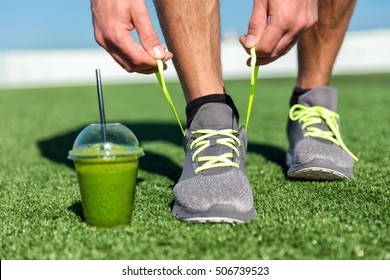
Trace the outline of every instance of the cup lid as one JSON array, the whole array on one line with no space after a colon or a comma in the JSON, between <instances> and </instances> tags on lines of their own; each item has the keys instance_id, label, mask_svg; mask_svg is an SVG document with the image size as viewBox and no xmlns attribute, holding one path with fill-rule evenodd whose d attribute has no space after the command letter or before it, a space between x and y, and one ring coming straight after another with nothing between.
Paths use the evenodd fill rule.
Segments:
<instances>
[{"instance_id":1,"label":"cup lid","mask_svg":"<svg viewBox=\"0 0 390 280\"><path fill-rule=\"evenodd\" d=\"M81 131L76 138L71 151L69 151L68 158L72 160L83 160L95 158L111 159L123 157L130 158L135 160L144 155L143 149L139 145L137 138L131 130L125 126L119 123L107 123L105 127L105 134L106 142L103 141L103 132L101 124L90 124Z\"/></svg>"}]
</instances>

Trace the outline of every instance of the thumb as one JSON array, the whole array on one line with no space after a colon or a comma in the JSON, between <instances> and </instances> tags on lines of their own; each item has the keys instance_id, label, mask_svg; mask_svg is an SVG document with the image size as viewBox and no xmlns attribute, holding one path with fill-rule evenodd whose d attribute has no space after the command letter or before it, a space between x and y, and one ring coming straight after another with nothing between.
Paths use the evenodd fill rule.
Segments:
<instances>
[{"instance_id":1,"label":"thumb","mask_svg":"<svg viewBox=\"0 0 390 280\"><path fill-rule=\"evenodd\" d=\"M244 46L244 47L249 49L255 46L259 41L267 25L268 18L267 11L267 1L261 0L255 0L254 3L251 17L249 21L248 27L248 31L247 35L243 38L241 42Z\"/></svg>"}]
</instances>

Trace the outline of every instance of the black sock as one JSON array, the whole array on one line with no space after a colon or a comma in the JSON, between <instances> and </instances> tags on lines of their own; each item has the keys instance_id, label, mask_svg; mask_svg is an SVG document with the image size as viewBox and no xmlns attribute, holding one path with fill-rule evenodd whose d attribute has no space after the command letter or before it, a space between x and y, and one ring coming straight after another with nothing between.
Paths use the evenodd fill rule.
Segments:
<instances>
[{"instance_id":1,"label":"black sock","mask_svg":"<svg viewBox=\"0 0 390 280\"><path fill-rule=\"evenodd\" d=\"M187 128L189 128L194 118L200 107L207 103L219 103L226 104L232 108L233 112L236 117L238 122L239 116L239 114L237 108L236 108L232 99L229 95L225 94L210 94L212 95L208 95L197 98L189 102L186 107L187 123Z\"/></svg>"},{"instance_id":2,"label":"black sock","mask_svg":"<svg viewBox=\"0 0 390 280\"><path fill-rule=\"evenodd\" d=\"M298 103L298 101L299 97L308 91L312 89L304 89L297 87L296 86L293 90L292 95L290 101L290 107L292 107L294 105Z\"/></svg>"}]
</instances>

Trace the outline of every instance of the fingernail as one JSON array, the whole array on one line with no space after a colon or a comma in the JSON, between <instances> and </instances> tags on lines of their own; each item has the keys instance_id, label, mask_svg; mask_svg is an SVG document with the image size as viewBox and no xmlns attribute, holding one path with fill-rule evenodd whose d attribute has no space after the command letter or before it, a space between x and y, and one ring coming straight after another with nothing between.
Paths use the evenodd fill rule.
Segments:
<instances>
[{"instance_id":1,"label":"fingernail","mask_svg":"<svg viewBox=\"0 0 390 280\"><path fill-rule=\"evenodd\" d=\"M154 58L158 58L156 59L163 58L165 55L165 53L161 46L157 46L153 48L152 51Z\"/></svg>"},{"instance_id":2,"label":"fingernail","mask_svg":"<svg viewBox=\"0 0 390 280\"><path fill-rule=\"evenodd\" d=\"M244 43L247 48L250 48L254 46L255 44L256 39L255 36L251 35L247 35L245 39L245 42Z\"/></svg>"}]
</instances>

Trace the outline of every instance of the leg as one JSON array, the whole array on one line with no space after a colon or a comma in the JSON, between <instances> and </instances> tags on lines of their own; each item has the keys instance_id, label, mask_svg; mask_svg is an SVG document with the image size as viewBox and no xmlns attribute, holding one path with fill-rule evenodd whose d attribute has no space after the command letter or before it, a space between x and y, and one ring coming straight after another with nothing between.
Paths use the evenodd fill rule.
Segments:
<instances>
[{"instance_id":1,"label":"leg","mask_svg":"<svg viewBox=\"0 0 390 280\"><path fill-rule=\"evenodd\" d=\"M350 21L356 0L320 0L318 3L318 22L304 34L298 43L298 72L297 87L304 89L310 89L319 86L327 86L329 82L335 60L342 43Z\"/></svg>"},{"instance_id":2,"label":"leg","mask_svg":"<svg viewBox=\"0 0 390 280\"><path fill-rule=\"evenodd\" d=\"M173 187L174 201L172 212L177 219L201 222L248 222L254 219L256 214L253 203L253 194L245 170L246 137L244 128L237 129L238 115L230 98L225 94L221 68L220 45L219 2L215 0L202 1L198 0L155 0L161 26L169 49L173 54L173 60L180 79L187 102L187 127L184 140L185 156L183 171L178 183Z\"/></svg>"},{"instance_id":3,"label":"leg","mask_svg":"<svg viewBox=\"0 0 390 280\"><path fill-rule=\"evenodd\" d=\"M319 4L319 21L303 35L298 44L298 62L299 66L297 86L293 93L291 100L290 118L287 126L290 146L287 154L288 176L293 178L323 180L346 179L352 178L354 162L357 158L350 152L343 142L339 129L339 117L335 112L337 108L338 93L336 89L328 87L334 63L345 35L356 0L321 0Z\"/></svg>"},{"instance_id":4,"label":"leg","mask_svg":"<svg viewBox=\"0 0 390 280\"><path fill-rule=\"evenodd\" d=\"M204 1L194 0L154 0L159 17L160 22L168 48L174 54L173 61L179 76L187 102L199 97L211 94L224 94L221 66L220 49L220 33L219 0Z\"/></svg>"}]
</instances>

